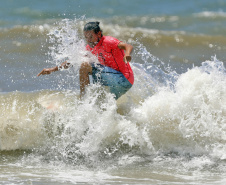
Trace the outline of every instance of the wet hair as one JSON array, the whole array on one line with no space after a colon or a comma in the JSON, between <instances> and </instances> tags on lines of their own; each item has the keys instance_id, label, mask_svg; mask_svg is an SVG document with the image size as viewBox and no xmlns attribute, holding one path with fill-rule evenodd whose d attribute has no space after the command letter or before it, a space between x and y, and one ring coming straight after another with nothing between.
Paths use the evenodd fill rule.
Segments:
<instances>
[{"instance_id":1,"label":"wet hair","mask_svg":"<svg viewBox=\"0 0 226 185\"><path fill-rule=\"evenodd\" d=\"M96 22L98 21L94 22L88 22L84 27L83 31L89 31L93 30L95 34L99 33L99 30L102 34L102 31L99 26L99 23L101 22Z\"/></svg>"}]
</instances>

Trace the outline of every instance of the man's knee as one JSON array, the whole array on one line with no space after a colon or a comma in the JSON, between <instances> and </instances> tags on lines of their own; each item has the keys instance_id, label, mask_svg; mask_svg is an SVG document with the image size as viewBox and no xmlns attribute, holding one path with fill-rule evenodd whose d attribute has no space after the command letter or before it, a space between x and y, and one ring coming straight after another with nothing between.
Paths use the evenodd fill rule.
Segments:
<instances>
[{"instance_id":1,"label":"man's knee","mask_svg":"<svg viewBox=\"0 0 226 185\"><path fill-rule=\"evenodd\" d=\"M80 74L88 74L92 73L92 67L89 63L85 62L86 63L82 63L80 67L80 71L79 69Z\"/></svg>"}]
</instances>

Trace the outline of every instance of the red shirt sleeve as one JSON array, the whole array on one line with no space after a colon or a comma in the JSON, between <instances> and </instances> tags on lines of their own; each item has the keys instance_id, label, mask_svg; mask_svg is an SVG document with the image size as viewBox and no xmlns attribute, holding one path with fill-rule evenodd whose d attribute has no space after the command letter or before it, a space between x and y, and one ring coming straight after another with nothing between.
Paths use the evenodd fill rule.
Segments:
<instances>
[{"instance_id":1,"label":"red shirt sleeve","mask_svg":"<svg viewBox=\"0 0 226 185\"><path fill-rule=\"evenodd\" d=\"M108 37L108 39L106 39L105 43L107 46L108 47L112 49L117 49L118 48L118 44L122 41L120 41L117 39L113 37Z\"/></svg>"}]
</instances>

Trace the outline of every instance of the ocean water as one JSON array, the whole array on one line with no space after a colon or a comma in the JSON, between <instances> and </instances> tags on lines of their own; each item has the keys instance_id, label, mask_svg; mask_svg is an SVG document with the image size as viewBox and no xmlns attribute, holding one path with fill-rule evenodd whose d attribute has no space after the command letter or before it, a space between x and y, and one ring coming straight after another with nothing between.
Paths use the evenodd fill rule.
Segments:
<instances>
[{"instance_id":1,"label":"ocean water","mask_svg":"<svg viewBox=\"0 0 226 185\"><path fill-rule=\"evenodd\" d=\"M44 0L35 1L31 0L9 0L0 2L0 138L0 184L37 184L53 185L84 184L212 184L222 185L226 183L226 35L226 0L201 0L197 1L157 0L113 0L107 1L99 0ZM134 46L131 63L135 76L134 86L124 95L116 101L106 88L91 84L84 99L79 99L79 78L78 73L79 67L84 60L85 48L85 43L82 31L85 22L99 20L104 34L113 36ZM70 69L61 71L48 75L37 77L38 73L44 68L58 65L65 60L69 61L74 65Z\"/></svg>"}]
</instances>

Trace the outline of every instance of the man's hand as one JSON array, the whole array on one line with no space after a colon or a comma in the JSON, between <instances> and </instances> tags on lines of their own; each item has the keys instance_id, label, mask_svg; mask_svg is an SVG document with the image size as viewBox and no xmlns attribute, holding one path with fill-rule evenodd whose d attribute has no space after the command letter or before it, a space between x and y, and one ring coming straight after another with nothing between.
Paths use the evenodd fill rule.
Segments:
<instances>
[{"instance_id":1,"label":"man's hand","mask_svg":"<svg viewBox=\"0 0 226 185\"><path fill-rule=\"evenodd\" d=\"M125 63L130 62L132 58L130 55L128 56L124 56L123 60L124 60Z\"/></svg>"},{"instance_id":2,"label":"man's hand","mask_svg":"<svg viewBox=\"0 0 226 185\"><path fill-rule=\"evenodd\" d=\"M57 67L50 68L46 68L41 71L37 76L43 75L50 74L55 71L58 71L58 67L56 66Z\"/></svg>"}]
</instances>

